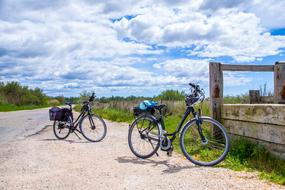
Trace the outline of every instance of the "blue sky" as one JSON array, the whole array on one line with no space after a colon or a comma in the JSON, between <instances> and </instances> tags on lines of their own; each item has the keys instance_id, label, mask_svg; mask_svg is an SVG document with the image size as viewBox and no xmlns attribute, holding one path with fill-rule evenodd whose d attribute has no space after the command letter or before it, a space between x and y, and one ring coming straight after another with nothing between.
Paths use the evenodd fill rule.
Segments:
<instances>
[{"instance_id":1,"label":"blue sky","mask_svg":"<svg viewBox=\"0 0 285 190\"><path fill-rule=\"evenodd\" d=\"M187 90L187 82L197 82L207 90L209 81L208 76L208 64L211 60L231 64L251 64L256 65L273 64L277 61L285 60L285 1L271 0L264 1L258 0L222 0L218 1L204 0L187 1L183 0L147 0L137 1L123 0L119 1L115 0L64 0L60 1L44 0L0 0L0 80L5 82L10 81L17 81L32 88L39 87L49 95L77 96L81 92L85 90L96 92L98 96L107 96L118 95L122 96L135 95L153 96L164 90L169 89ZM244 73L226 72L224 76L225 82L224 88L225 94L233 95L247 92L250 89L258 89L267 82L268 90L273 90L273 73Z\"/></svg>"}]
</instances>

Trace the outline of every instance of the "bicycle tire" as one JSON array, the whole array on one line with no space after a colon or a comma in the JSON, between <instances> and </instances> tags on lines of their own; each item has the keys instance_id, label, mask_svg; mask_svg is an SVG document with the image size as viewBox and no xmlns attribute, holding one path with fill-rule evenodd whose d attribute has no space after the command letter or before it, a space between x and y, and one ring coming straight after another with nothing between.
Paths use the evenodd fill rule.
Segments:
<instances>
[{"instance_id":1,"label":"bicycle tire","mask_svg":"<svg viewBox=\"0 0 285 190\"><path fill-rule=\"evenodd\" d=\"M222 124L215 120L211 118L205 117L201 117L202 125L208 122L208 125L202 126L203 135L205 135L207 140L203 143L200 137L199 133L197 129L195 131L194 126L197 126L195 119L191 120L190 122L186 123L182 130L180 137L180 147L185 157L193 163L200 166L213 166L219 163L224 160L228 153L230 145L230 141L226 130ZM185 140L188 138L190 148L186 149ZM211 128L209 127L214 126L213 129L207 131L207 127ZM225 149L221 152L220 150L222 146ZM192 129L192 135L186 133L191 132ZM222 137L225 139L219 139L219 142L218 138ZM218 158L213 158L216 154ZM198 145L195 145L195 140ZM190 136L186 137L186 134ZM196 140L194 137L196 134ZM200 155L197 155L199 151ZM193 139L191 143L191 138ZM196 147L200 146L200 148Z\"/></svg>"},{"instance_id":2,"label":"bicycle tire","mask_svg":"<svg viewBox=\"0 0 285 190\"><path fill-rule=\"evenodd\" d=\"M148 158L152 156L158 151L160 144L160 136L161 132L159 127L158 126L158 125L151 116L146 115L142 115L134 120L130 126L128 133L128 141L129 147L134 155L140 158L144 159ZM143 141L148 142L147 145L151 150L144 154L139 151L137 146L135 146L135 140L138 140L136 139L140 139ZM149 132L145 132L147 128L144 130L142 130L144 124L143 120L147 120L149 123L148 127L154 126L152 127L154 128L149 128ZM141 121L141 132L138 127L137 130L133 130L140 124ZM153 145L152 140L157 141L156 145ZM151 131L152 131L151 136L148 136ZM142 135L143 132L148 133ZM137 131L137 134L134 134L135 131ZM139 135L137 136L132 136L134 135Z\"/></svg>"},{"instance_id":3,"label":"bicycle tire","mask_svg":"<svg viewBox=\"0 0 285 190\"><path fill-rule=\"evenodd\" d=\"M105 122L100 116L93 114L91 115L87 115L82 118L79 125L80 125L80 130L85 139L86 139L91 142L97 142L102 141L105 137L107 133L107 127ZM88 128L89 132L87 130ZM100 135L96 135L97 134L98 134ZM100 134L99 133L100 131Z\"/></svg>"},{"instance_id":4,"label":"bicycle tire","mask_svg":"<svg viewBox=\"0 0 285 190\"><path fill-rule=\"evenodd\" d=\"M69 135L70 133L71 132L69 126L68 128L65 122L64 126L61 127L60 125L59 127L60 121L54 121L53 127L53 131L56 138L60 140L66 139ZM59 135L60 133L63 129L67 130L66 134L61 135L63 136Z\"/></svg>"}]
</instances>

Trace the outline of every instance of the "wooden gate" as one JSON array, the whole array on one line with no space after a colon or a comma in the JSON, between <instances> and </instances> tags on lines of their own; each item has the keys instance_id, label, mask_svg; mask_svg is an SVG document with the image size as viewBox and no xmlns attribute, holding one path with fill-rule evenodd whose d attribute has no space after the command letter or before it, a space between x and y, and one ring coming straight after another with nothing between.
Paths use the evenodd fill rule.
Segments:
<instances>
[{"instance_id":1,"label":"wooden gate","mask_svg":"<svg viewBox=\"0 0 285 190\"><path fill-rule=\"evenodd\" d=\"M266 146L269 151L285 159L285 62L276 62L275 65L235 65L223 64L216 62L211 62L209 65L209 79L211 107L211 116L215 119L223 123L230 133L235 136L242 136ZM223 104L223 71L240 71L263 72L274 72L274 96L273 98L274 104Z\"/></svg>"}]
</instances>

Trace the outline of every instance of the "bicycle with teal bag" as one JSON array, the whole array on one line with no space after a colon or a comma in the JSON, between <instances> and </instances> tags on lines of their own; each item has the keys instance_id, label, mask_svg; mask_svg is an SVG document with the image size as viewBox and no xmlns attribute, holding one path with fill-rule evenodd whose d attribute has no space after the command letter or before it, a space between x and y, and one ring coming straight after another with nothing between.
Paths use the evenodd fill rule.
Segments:
<instances>
[{"instance_id":1,"label":"bicycle with teal bag","mask_svg":"<svg viewBox=\"0 0 285 190\"><path fill-rule=\"evenodd\" d=\"M172 133L168 133L165 128L163 114L163 110L167 106L163 104L159 105L155 102L147 100L140 103L139 106L134 108L135 120L130 125L128 133L128 143L133 154L140 158L147 159L155 154L158 156L157 152L159 148L164 151L170 156L173 150L173 142L178 134L180 134L180 147L185 157L193 163L202 166L212 166L217 164L224 160L229 151L230 141L226 130L222 124L215 120L209 117L201 115L201 107L196 112L195 105L199 102L203 102L205 98L204 91L196 84L190 83L191 93L185 96L186 109L182 118L176 129L176 131ZM184 124L187 118L192 112L193 119L189 120Z\"/></svg>"}]
</instances>

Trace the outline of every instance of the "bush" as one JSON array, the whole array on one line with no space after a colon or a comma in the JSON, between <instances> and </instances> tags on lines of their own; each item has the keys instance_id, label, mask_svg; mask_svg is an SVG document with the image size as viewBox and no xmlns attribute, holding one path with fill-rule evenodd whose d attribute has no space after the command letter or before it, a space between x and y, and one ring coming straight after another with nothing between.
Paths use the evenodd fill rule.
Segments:
<instances>
[{"instance_id":1,"label":"bush","mask_svg":"<svg viewBox=\"0 0 285 190\"><path fill-rule=\"evenodd\" d=\"M24 105L42 105L47 104L48 98L39 88L31 89L30 89L26 86L22 86L17 82L7 82L5 85L2 81L0 84L0 103L3 104L11 104L19 106Z\"/></svg>"},{"instance_id":2,"label":"bush","mask_svg":"<svg viewBox=\"0 0 285 190\"><path fill-rule=\"evenodd\" d=\"M185 95L184 92L181 92L177 90L168 90L161 92L156 98L155 96L155 100L159 100L174 101L183 100L185 99Z\"/></svg>"}]
</instances>

